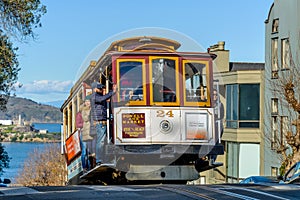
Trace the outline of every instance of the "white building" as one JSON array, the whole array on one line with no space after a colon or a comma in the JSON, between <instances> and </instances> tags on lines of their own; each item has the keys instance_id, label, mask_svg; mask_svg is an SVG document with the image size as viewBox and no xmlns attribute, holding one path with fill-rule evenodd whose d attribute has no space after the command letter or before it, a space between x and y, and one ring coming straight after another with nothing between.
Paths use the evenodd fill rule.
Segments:
<instances>
[{"instance_id":1,"label":"white building","mask_svg":"<svg viewBox=\"0 0 300 200\"><path fill-rule=\"evenodd\" d=\"M299 47L300 35L300 20L299 16L300 10L300 0L274 0L269 12L268 17L265 22L265 103L265 136L264 140L265 144L264 167L264 175L277 175L281 164L281 158L276 151L279 146L285 143L284 134L289 130L293 131L293 127L290 126L291 122L296 119L296 113L291 110L288 106L284 96L284 90L280 87L281 83L286 81L286 79L296 75L299 80L300 76L295 74L299 73L300 68L299 61L299 55L300 51ZM296 92L295 98L299 98L299 93ZM298 84L295 81L296 90Z\"/></svg>"},{"instance_id":2,"label":"white building","mask_svg":"<svg viewBox=\"0 0 300 200\"><path fill-rule=\"evenodd\" d=\"M46 129L42 129L38 131L40 132L38 133L44 134L48 133L48 130Z\"/></svg>"},{"instance_id":3,"label":"white building","mask_svg":"<svg viewBox=\"0 0 300 200\"><path fill-rule=\"evenodd\" d=\"M0 120L0 124L3 125L13 125L13 121L11 120Z\"/></svg>"}]
</instances>

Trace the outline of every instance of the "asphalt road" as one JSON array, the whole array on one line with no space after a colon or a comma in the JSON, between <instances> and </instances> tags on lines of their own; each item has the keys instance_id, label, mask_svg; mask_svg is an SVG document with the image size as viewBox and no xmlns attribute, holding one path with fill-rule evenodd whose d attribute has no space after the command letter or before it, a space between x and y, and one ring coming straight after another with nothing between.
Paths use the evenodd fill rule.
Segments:
<instances>
[{"instance_id":1,"label":"asphalt road","mask_svg":"<svg viewBox=\"0 0 300 200\"><path fill-rule=\"evenodd\" d=\"M143 199L174 200L197 199L211 199L209 200L218 199L233 199L245 199L249 200L264 199L300 199L300 186L294 185L275 185L271 186L251 185L229 184L224 184L220 185L147 185L107 186L93 185L95 186L87 185L74 186L56 187L14 187L0 188L0 199L11 200L29 200L36 199L43 200L60 199L64 200L85 199L107 199L111 200L128 199L132 199L136 200Z\"/></svg>"}]
</instances>

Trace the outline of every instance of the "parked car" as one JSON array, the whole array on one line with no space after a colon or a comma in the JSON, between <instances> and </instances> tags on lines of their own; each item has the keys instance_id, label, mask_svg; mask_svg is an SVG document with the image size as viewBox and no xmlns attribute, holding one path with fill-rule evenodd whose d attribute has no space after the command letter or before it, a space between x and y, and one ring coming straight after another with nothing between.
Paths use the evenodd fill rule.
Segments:
<instances>
[{"instance_id":1,"label":"parked car","mask_svg":"<svg viewBox=\"0 0 300 200\"><path fill-rule=\"evenodd\" d=\"M279 176L278 178L280 181L280 183L295 184L300 184L300 162L298 162L294 164L284 175L285 176Z\"/></svg>"},{"instance_id":2,"label":"parked car","mask_svg":"<svg viewBox=\"0 0 300 200\"><path fill-rule=\"evenodd\" d=\"M270 183L277 183L279 182L277 178L278 177L268 176L251 176L249 177L248 177L241 181L240 184L253 184Z\"/></svg>"},{"instance_id":3,"label":"parked car","mask_svg":"<svg viewBox=\"0 0 300 200\"><path fill-rule=\"evenodd\" d=\"M7 187L9 183L10 184L11 183L10 179L6 179L6 178L2 180L0 177L0 187Z\"/></svg>"}]
</instances>

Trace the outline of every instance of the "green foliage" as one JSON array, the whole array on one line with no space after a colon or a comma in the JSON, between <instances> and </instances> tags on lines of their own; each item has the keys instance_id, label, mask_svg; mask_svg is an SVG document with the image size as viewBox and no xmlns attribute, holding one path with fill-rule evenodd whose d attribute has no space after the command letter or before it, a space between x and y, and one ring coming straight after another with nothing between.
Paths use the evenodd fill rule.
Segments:
<instances>
[{"instance_id":1,"label":"green foliage","mask_svg":"<svg viewBox=\"0 0 300 200\"><path fill-rule=\"evenodd\" d=\"M11 142L16 142L18 138L19 137L15 136L11 138Z\"/></svg>"},{"instance_id":2,"label":"green foliage","mask_svg":"<svg viewBox=\"0 0 300 200\"><path fill-rule=\"evenodd\" d=\"M8 35L12 35L17 38L23 40L29 37L35 37L34 31L33 33L34 28L41 27L41 23L40 20L42 16L47 12L45 6L41 4L40 0L0 0L0 17L1 29L5 31Z\"/></svg>"},{"instance_id":3,"label":"green foliage","mask_svg":"<svg viewBox=\"0 0 300 200\"><path fill-rule=\"evenodd\" d=\"M22 141L24 137L24 135L20 135L19 138L20 141Z\"/></svg>"},{"instance_id":4,"label":"green foliage","mask_svg":"<svg viewBox=\"0 0 300 200\"><path fill-rule=\"evenodd\" d=\"M11 158L10 158L5 150L5 148L2 144L1 142L0 144L0 175L4 174L3 173L3 169L5 168L9 168L9 163Z\"/></svg>"},{"instance_id":5,"label":"green foliage","mask_svg":"<svg viewBox=\"0 0 300 200\"><path fill-rule=\"evenodd\" d=\"M0 110L5 110L8 99L10 95L11 89L13 89L13 86L16 82L19 69L20 70L18 66L19 64L17 60L17 56L15 52L18 49L12 47L12 43L9 41L7 36L2 33L4 32L0 30Z\"/></svg>"},{"instance_id":6,"label":"green foliage","mask_svg":"<svg viewBox=\"0 0 300 200\"><path fill-rule=\"evenodd\" d=\"M40 20L42 15L46 14L46 7L41 4L40 0L0 0L0 110L6 110L6 105L11 92L14 88L14 84L16 83L19 70L20 70L16 52L18 48L14 47L11 41L13 38L18 40L24 41L28 38L35 38L34 29L41 26Z\"/></svg>"},{"instance_id":7,"label":"green foliage","mask_svg":"<svg viewBox=\"0 0 300 200\"><path fill-rule=\"evenodd\" d=\"M3 132L1 133L6 135L8 133L15 133L15 131L13 131L14 126L13 125L7 126L3 126L1 125L0 127L3 127L2 131Z\"/></svg>"},{"instance_id":8,"label":"green foliage","mask_svg":"<svg viewBox=\"0 0 300 200\"><path fill-rule=\"evenodd\" d=\"M286 168L286 163L282 163L279 169L279 175L283 176L285 174Z\"/></svg>"}]
</instances>

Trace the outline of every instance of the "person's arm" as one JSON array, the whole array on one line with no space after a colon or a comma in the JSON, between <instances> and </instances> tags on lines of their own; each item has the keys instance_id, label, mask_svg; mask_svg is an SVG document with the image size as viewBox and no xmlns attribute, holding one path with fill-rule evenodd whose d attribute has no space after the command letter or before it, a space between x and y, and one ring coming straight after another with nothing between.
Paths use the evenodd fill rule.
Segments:
<instances>
[{"instance_id":1,"label":"person's arm","mask_svg":"<svg viewBox=\"0 0 300 200\"><path fill-rule=\"evenodd\" d=\"M111 91L108 93L102 96L98 95L95 95L95 103L102 103L100 102L105 101L110 98L115 94L117 90L116 85L113 85L113 91Z\"/></svg>"},{"instance_id":2,"label":"person's arm","mask_svg":"<svg viewBox=\"0 0 300 200\"><path fill-rule=\"evenodd\" d=\"M110 92L104 95L95 95L94 101L96 102L94 103L102 103L100 102L105 101L111 97L114 93L113 91Z\"/></svg>"}]
</instances>

